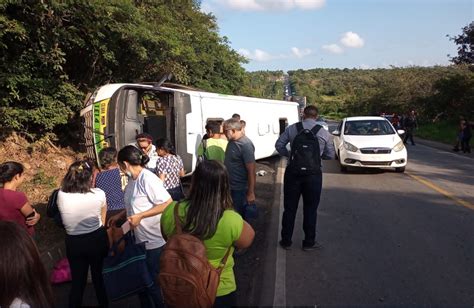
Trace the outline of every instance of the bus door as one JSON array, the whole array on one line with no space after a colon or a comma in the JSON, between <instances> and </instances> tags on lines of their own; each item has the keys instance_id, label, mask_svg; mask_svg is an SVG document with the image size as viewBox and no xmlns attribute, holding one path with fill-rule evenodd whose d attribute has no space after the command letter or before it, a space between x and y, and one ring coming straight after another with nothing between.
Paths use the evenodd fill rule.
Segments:
<instances>
[{"instance_id":1,"label":"bus door","mask_svg":"<svg viewBox=\"0 0 474 308\"><path fill-rule=\"evenodd\" d=\"M190 173L193 169L195 165L196 150L202 137L202 122L199 97L176 91L174 94L174 107L175 129L175 144L176 150L182 159L186 173Z\"/></svg>"},{"instance_id":2,"label":"bus door","mask_svg":"<svg viewBox=\"0 0 474 308\"><path fill-rule=\"evenodd\" d=\"M118 117L123 119L122 123L118 122L120 134L119 135L119 149L131 143L134 143L136 135L144 131L143 130L144 117L139 111L138 92L133 89L123 89L119 94L117 101L119 102L118 106L123 106L124 109L120 108L123 112L123 117Z\"/></svg>"}]
</instances>

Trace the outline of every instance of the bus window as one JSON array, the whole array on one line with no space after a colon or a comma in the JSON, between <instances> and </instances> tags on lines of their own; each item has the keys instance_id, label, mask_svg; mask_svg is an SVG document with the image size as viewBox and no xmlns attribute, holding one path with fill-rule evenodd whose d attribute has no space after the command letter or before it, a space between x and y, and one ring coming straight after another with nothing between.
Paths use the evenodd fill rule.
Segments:
<instances>
[{"instance_id":1,"label":"bus window","mask_svg":"<svg viewBox=\"0 0 474 308\"><path fill-rule=\"evenodd\" d=\"M153 92L144 92L141 96L141 108L140 112L144 117L144 122L143 131L152 135L154 141L160 138L168 138L167 129L167 119L166 114L167 104L163 103L161 99Z\"/></svg>"}]
</instances>

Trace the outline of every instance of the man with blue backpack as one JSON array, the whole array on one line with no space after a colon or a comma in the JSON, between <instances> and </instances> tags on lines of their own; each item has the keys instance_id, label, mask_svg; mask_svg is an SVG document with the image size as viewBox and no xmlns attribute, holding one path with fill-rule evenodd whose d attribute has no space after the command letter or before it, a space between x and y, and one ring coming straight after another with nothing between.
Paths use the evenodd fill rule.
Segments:
<instances>
[{"instance_id":1,"label":"man with blue backpack","mask_svg":"<svg viewBox=\"0 0 474 308\"><path fill-rule=\"evenodd\" d=\"M317 123L318 114L318 110L315 106L311 105L304 109L303 121L291 125L285 129L276 142L275 147L279 154L288 158L288 164L285 171L284 180L284 210L282 220L282 226L280 246L287 250L291 248L293 231L299 201L301 194L303 197L303 229L305 236L302 245L302 250L309 251L322 248L316 240L316 232L317 210L320 200L322 185L322 180L321 159L334 159L335 155L334 146L330 134ZM290 142L291 150L290 153L285 146Z\"/></svg>"}]
</instances>

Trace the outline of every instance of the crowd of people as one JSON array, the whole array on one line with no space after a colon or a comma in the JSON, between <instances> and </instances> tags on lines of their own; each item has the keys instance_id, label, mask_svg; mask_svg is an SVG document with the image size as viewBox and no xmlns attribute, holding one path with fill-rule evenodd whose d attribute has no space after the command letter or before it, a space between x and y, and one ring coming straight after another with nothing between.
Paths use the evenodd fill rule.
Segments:
<instances>
[{"instance_id":1,"label":"crowd of people","mask_svg":"<svg viewBox=\"0 0 474 308\"><path fill-rule=\"evenodd\" d=\"M385 115L385 113L382 113L381 116L386 117L390 120L395 129L403 129L405 132L403 138L405 144L410 140L411 145L415 145L413 137L415 131L418 127L418 122L417 115L415 110L411 110L411 111L400 116L395 113L389 116ZM456 136L453 151L457 152L461 151L464 153L471 153L470 141L472 137L472 130L474 125L463 116L459 116L459 124L457 128Z\"/></svg>"},{"instance_id":2,"label":"crowd of people","mask_svg":"<svg viewBox=\"0 0 474 308\"><path fill-rule=\"evenodd\" d=\"M225 251L249 247L254 237L254 230L244 219L244 205L255 201L255 164L254 147L249 138L245 136L241 120L233 118L222 123L209 121L206 126L208 138L205 148L199 149L206 158L199 162L192 177L189 194L185 196L180 178L185 175L182 159L177 155L171 142L165 139L159 139L153 144L151 135L144 133L136 135L136 142L121 149L105 148L99 153L100 169L87 159L77 161L70 165L61 183L57 198L57 205L66 234L66 254L70 265L72 280L68 307L81 307L89 270L99 306L107 307L109 302L102 274L104 259L108 253L110 246L107 229L128 223L133 230L133 235L137 243L146 243L146 267L153 277L158 277L160 270L160 256L167 239L174 233L173 210L180 200L179 214L182 218L185 231L196 236L204 242L210 264L217 267ZM1 241L0 274L8 279L8 287L0 290L0 307L53 307L53 297L44 266L40 261L35 243L34 227L40 220L40 215L30 204L25 194L16 190L24 180L23 164L16 162L0 163L0 236L9 241ZM229 307L235 304L236 283L233 270L234 260L231 255L227 260L221 275L214 307ZM158 280L138 295L142 307L165 307ZM6 266L16 259L15 267ZM22 254L18 260L16 254Z\"/></svg>"},{"instance_id":3,"label":"crowd of people","mask_svg":"<svg viewBox=\"0 0 474 308\"><path fill-rule=\"evenodd\" d=\"M405 132L403 138L404 143L407 144L407 140L411 142L411 145L415 145L413 137L414 133L418 126L418 122L416 114L414 110L409 111L411 112L405 113L400 116L396 113L390 114L392 115L387 115L383 112L380 116L387 118L391 123L396 130L404 130Z\"/></svg>"}]
</instances>

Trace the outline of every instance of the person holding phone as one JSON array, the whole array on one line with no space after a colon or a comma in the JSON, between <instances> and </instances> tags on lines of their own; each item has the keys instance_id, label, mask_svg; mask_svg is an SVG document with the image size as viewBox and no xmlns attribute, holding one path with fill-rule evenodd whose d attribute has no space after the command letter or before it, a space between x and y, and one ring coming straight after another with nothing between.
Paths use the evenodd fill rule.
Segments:
<instances>
[{"instance_id":1,"label":"person holding phone","mask_svg":"<svg viewBox=\"0 0 474 308\"><path fill-rule=\"evenodd\" d=\"M31 236L33 236L35 231L34 227L40 219L40 215L30 204L26 196L23 192L17 191L17 188L24 182L24 168L22 164L14 161L10 161L0 164L0 220L7 221L12 221L20 225L26 229Z\"/></svg>"}]
</instances>

